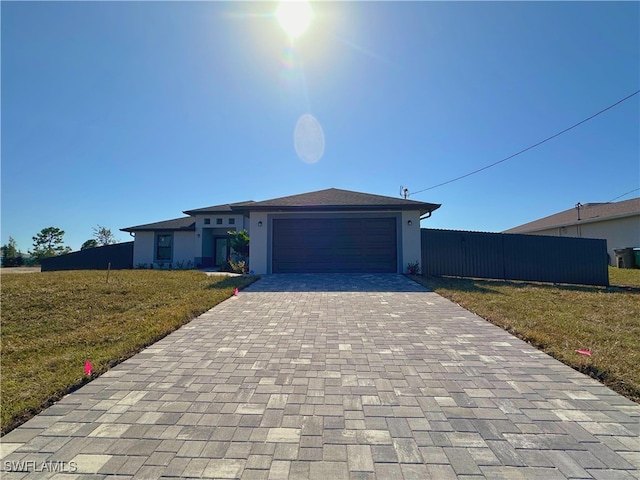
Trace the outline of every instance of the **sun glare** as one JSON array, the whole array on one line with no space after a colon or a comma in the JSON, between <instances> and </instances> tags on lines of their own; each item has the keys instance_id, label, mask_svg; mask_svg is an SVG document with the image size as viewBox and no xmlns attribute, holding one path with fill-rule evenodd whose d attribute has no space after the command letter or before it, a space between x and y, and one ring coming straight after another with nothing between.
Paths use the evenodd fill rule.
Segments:
<instances>
[{"instance_id":1,"label":"sun glare","mask_svg":"<svg viewBox=\"0 0 640 480\"><path fill-rule=\"evenodd\" d=\"M275 14L278 21L290 39L294 40L305 32L309 26L313 17L313 12L308 1L304 0L290 0L280 2Z\"/></svg>"}]
</instances>

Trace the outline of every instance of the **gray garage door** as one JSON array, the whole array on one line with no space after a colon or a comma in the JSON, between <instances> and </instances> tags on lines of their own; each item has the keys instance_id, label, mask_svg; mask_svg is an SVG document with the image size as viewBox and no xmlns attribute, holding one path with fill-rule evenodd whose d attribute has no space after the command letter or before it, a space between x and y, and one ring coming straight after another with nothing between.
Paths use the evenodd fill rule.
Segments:
<instances>
[{"instance_id":1,"label":"gray garage door","mask_svg":"<svg viewBox=\"0 0 640 480\"><path fill-rule=\"evenodd\" d=\"M327 272L346 273L397 273L397 243L395 218L335 218L331 219L273 219L272 254L272 273L323 273Z\"/></svg>"}]
</instances>

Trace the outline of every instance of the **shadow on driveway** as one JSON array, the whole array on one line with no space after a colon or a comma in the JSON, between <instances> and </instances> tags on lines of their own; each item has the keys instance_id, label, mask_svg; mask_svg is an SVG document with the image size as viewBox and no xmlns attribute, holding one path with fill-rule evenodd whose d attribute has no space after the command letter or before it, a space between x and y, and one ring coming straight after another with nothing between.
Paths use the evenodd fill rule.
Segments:
<instances>
[{"instance_id":1,"label":"shadow on driveway","mask_svg":"<svg viewBox=\"0 0 640 480\"><path fill-rule=\"evenodd\" d=\"M424 292L429 290L401 274L359 274L321 273L319 274L279 274L265 275L245 290L252 292Z\"/></svg>"}]
</instances>

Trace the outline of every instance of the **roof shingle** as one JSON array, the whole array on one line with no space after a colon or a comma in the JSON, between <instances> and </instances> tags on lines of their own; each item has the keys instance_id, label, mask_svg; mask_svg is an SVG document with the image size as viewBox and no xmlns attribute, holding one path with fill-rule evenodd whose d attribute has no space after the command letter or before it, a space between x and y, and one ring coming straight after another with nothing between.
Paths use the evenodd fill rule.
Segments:
<instances>
[{"instance_id":1,"label":"roof shingle","mask_svg":"<svg viewBox=\"0 0 640 480\"><path fill-rule=\"evenodd\" d=\"M192 216L120 229L127 232L167 230L174 231L195 231L195 219L192 215L201 214L246 214L253 210L262 211L268 210L287 211L342 211L346 210L361 211L388 210L419 210L421 215L434 211L442 205L399 198L383 196L331 188L324 190L289 196L258 202L248 201L225 204L183 211L184 213Z\"/></svg>"},{"instance_id":2,"label":"roof shingle","mask_svg":"<svg viewBox=\"0 0 640 480\"><path fill-rule=\"evenodd\" d=\"M196 209L188 210L182 212L188 215L200 214L213 213L234 213L234 209L255 203L252 199L248 201L238 202L234 203L218 205Z\"/></svg>"},{"instance_id":3,"label":"roof shingle","mask_svg":"<svg viewBox=\"0 0 640 480\"><path fill-rule=\"evenodd\" d=\"M324 190L289 196L258 202L254 202L246 206L246 210L303 210L307 211L316 210L343 210L347 209L358 210L377 210L381 209L388 210L419 210L423 213L432 212L442 205L404 199L330 188Z\"/></svg>"}]
</instances>

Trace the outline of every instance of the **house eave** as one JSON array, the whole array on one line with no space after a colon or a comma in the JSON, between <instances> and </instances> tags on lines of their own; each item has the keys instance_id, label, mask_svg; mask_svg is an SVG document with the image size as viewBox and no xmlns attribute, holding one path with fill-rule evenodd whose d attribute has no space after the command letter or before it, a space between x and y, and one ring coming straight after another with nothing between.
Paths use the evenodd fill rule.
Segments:
<instances>
[{"instance_id":1,"label":"house eave","mask_svg":"<svg viewBox=\"0 0 640 480\"><path fill-rule=\"evenodd\" d=\"M203 209L189 210L183 211L183 213L190 216L203 215L211 215L215 214L222 215L226 215L235 214L230 208L225 210L219 209Z\"/></svg>"},{"instance_id":2,"label":"house eave","mask_svg":"<svg viewBox=\"0 0 640 480\"><path fill-rule=\"evenodd\" d=\"M309 213L326 212L369 212L382 211L386 212L393 211L419 211L421 215L437 210L442 205L438 204L424 204L420 205L325 205L303 206L273 206L247 207L243 209L249 213L254 212L284 212L288 213L297 212Z\"/></svg>"},{"instance_id":3,"label":"house eave","mask_svg":"<svg viewBox=\"0 0 640 480\"><path fill-rule=\"evenodd\" d=\"M187 232L196 232L195 226L187 228L134 228L136 227L130 228L124 228L120 229L120 231L132 233L139 232L178 232L182 231Z\"/></svg>"}]
</instances>

